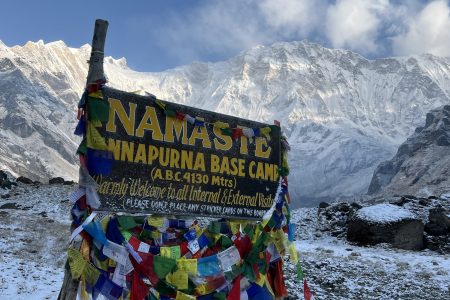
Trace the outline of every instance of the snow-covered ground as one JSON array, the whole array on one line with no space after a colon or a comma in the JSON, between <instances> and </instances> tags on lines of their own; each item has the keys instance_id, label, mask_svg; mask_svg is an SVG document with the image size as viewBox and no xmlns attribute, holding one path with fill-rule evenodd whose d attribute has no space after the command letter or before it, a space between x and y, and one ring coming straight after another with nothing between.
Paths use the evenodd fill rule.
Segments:
<instances>
[{"instance_id":1,"label":"snow-covered ground","mask_svg":"<svg viewBox=\"0 0 450 300\"><path fill-rule=\"evenodd\" d=\"M426 250L417 252L391 249L386 244L373 247L358 247L321 231L317 217L317 208L294 210L292 219L298 226L296 247L309 285L316 299L450 299L450 257ZM10 198L0 198L0 299L57 299L63 276L63 269L69 233L69 213L70 205L66 199L69 192L75 188L74 186L53 185L29 186L21 185L9 192ZM288 289L292 299L303 299L303 284L294 280L294 266L288 263L286 267ZM5 194L5 190L0 190L0 194Z\"/></svg>"}]
</instances>

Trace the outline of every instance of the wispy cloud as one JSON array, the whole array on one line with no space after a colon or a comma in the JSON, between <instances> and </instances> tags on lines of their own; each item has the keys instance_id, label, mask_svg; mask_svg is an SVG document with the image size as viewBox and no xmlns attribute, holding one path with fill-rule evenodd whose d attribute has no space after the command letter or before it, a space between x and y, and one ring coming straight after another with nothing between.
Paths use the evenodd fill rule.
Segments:
<instances>
[{"instance_id":1,"label":"wispy cloud","mask_svg":"<svg viewBox=\"0 0 450 300\"><path fill-rule=\"evenodd\" d=\"M376 42L379 34L379 30L383 23L384 18L391 7L388 0L375 0L371 1L363 0L338 0L336 4L328 6L326 22L326 35L329 39L333 47L346 48L354 49L368 53L376 52L379 48Z\"/></svg>"},{"instance_id":2,"label":"wispy cloud","mask_svg":"<svg viewBox=\"0 0 450 300\"><path fill-rule=\"evenodd\" d=\"M433 1L427 5L415 15L408 16L406 20L406 30L393 38L392 46L395 54L402 55L426 53L430 53L441 56L450 56L450 9L447 1Z\"/></svg>"},{"instance_id":3,"label":"wispy cloud","mask_svg":"<svg viewBox=\"0 0 450 300\"><path fill-rule=\"evenodd\" d=\"M186 15L174 15L168 22L168 26L159 30L158 37L161 47L165 47L171 56L183 63L208 57L224 58L259 44L269 44L274 42L307 39L324 43L328 46L350 49L369 56L393 55L404 55L428 52L438 55L450 55L450 21L448 1L442 0L424 3L419 0L396 1L382 0L245 0L236 1L211 0L196 8Z\"/></svg>"}]
</instances>

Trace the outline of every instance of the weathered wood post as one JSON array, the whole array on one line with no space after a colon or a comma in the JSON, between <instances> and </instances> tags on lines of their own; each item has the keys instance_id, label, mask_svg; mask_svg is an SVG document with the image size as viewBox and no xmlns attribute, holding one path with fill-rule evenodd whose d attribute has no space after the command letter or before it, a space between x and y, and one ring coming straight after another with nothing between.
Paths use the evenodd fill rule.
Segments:
<instances>
[{"instance_id":1,"label":"weathered wood post","mask_svg":"<svg viewBox=\"0 0 450 300\"><path fill-rule=\"evenodd\" d=\"M90 84L105 80L103 65L105 40L108 26L108 21L99 19L95 20L95 27L92 42L91 55L89 61L89 67L86 84L86 88ZM65 274L62 286L57 300L76 300L79 281L72 278L68 262L66 260L65 269ZM79 243L73 246L80 246L80 243Z\"/></svg>"},{"instance_id":2,"label":"weathered wood post","mask_svg":"<svg viewBox=\"0 0 450 300\"><path fill-rule=\"evenodd\" d=\"M108 25L108 21L99 19L97 19L95 23L94 35L93 36L91 54L89 62L89 69L87 77L87 85L96 81L104 79L103 61L104 57L104 48L107 31Z\"/></svg>"}]
</instances>

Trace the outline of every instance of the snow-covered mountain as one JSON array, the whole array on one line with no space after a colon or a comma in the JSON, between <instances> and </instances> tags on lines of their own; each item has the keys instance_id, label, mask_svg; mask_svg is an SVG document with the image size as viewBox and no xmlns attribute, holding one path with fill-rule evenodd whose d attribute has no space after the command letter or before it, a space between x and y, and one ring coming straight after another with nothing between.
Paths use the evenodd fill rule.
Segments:
<instances>
[{"instance_id":1,"label":"snow-covered mountain","mask_svg":"<svg viewBox=\"0 0 450 300\"><path fill-rule=\"evenodd\" d=\"M145 90L163 99L236 116L271 123L275 119L280 120L292 146L291 161L290 191L296 199L303 197L305 203L325 198L350 197L366 193L375 167L381 162L393 156L398 146L424 121L427 111L450 102L450 59L428 55L370 60L350 51L329 49L307 42L292 42L255 47L229 60L216 63L195 63L158 73L140 73L128 68L125 59L105 58L105 71L109 79L109 85L127 91ZM87 44L78 49L69 48L63 42L45 43L39 42L9 48L0 42L0 152L0 166L18 174L27 175L36 179L59 175L68 178L76 178L76 159L74 152L78 142L72 134L75 123L75 107L84 85L90 48Z\"/></svg>"}]
</instances>

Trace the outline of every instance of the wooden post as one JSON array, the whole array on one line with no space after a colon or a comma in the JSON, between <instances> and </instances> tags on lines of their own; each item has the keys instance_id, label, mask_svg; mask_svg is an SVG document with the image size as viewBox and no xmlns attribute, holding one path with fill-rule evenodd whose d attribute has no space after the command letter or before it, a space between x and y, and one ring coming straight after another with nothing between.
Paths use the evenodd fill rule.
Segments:
<instances>
[{"instance_id":1,"label":"wooden post","mask_svg":"<svg viewBox=\"0 0 450 300\"><path fill-rule=\"evenodd\" d=\"M98 80L103 80L104 78L103 62L104 56L104 49L106 36L108 25L108 21L99 19L97 19L95 23L95 27L94 32L92 43L91 54L89 62L89 69L87 77L87 84L94 83Z\"/></svg>"},{"instance_id":2,"label":"wooden post","mask_svg":"<svg viewBox=\"0 0 450 300\"><path fill-rule=\"evenodd\" d=\"M86 82L86 86L92 83L105 80L103 65L105 40L109 21L98 19L95 22L94 36L93 34L91 54L89 62L89 68ZM68 262L67 259L65 266L65 274L62 286L57 300L76 300L79 281L72 278ZM80 243L76 243L75 247L80 246Z\"/></svg>"}]
</instances>

